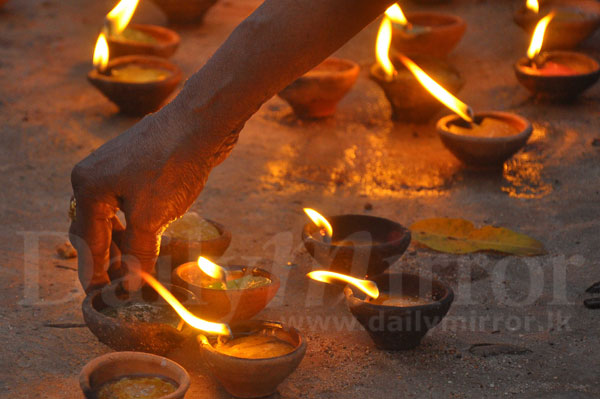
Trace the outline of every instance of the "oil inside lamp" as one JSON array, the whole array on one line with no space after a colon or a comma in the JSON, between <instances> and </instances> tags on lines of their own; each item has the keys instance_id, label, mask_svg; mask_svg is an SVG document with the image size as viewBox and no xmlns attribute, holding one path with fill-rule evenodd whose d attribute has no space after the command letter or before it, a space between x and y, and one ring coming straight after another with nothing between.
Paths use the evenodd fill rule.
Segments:
<instances>
[{"instance_id":1,"label":"oil inside lamp","mask_svg":"<svg viewBox=\"0 0 600 399\"><path fill-rule=\"evenodd\" d=\"M336 281L340 281L351 285L355 287L366 294L369 298L376 299L379 297L379 290L377 284L373 281L356 278L342 274L328 271L318 270L320 271L314 271L307 274L308 277L314 280L331 284Z\"/></svg>"},{"instance_id":2,"label":"oil inside lamp","mask_svg":"<svg viewBox=\"0 0 600 399\"><path fill-rule=\"evenodd\" d=\"M236 270L230 271L220 266L201 256L197 260L198 268L188 268L180 277L187 283L205 288L221 290L239 290L262 287L271 284L271 280L269 278L251 273L246 274L241 270Z\"/></svg>"},{"instance_id":3,"label":"oil inside lamp","mask_svg":"<svg viewBox=\"0 0 600 399\"><path fill-rule=\"evenodd\" d=\"M290 343L275 336L264 330L226 340L219 339L213 348L221 353L238 358L251 359L263 359L283 356L295 350L295 346Z\"/></svg>"},{"instance_id":4,"label":"oil inside lamp","mask_svg":"<svg viewBox=\"0 0 600 399\"><path fill-rule=\"evenodd\" d=\"M328 220L315 210L310 208L304 208L303 210L307 215L319 229L319 233L323 241L330 244L333 234L333 230L331 225Z\"/></svg>"}]
</instances>

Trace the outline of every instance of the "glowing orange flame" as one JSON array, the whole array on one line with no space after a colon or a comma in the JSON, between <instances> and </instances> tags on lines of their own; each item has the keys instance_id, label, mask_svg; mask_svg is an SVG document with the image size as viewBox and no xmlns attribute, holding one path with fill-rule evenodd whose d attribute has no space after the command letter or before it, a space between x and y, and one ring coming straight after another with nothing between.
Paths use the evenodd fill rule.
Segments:
<instances>
[{"instance_id":1,"label":"glowing orange flame","mask_svg":"<svg viewBox=\"0 0 600 399\"><path fill-rule=\"evenodd\" d=\"M526 8L531 11L537 14L539 11L539 4L537 0L527 0L526 4Z\"/></svg>"},{"instance_id":2,"label":"glowing orange flame","mask_svg":"<svg viewBox=\"0 0 600 399\"><path fill-rule=\"evenodd\" d=\"M395 3L386 10L385 15L393 22L400 25L405 26L409 25L408 21L405 16L400 7L397 3Z\"/></svg>"},{"instance_id":3,"label":"glowing orange flame","mask_svg":"<svg viewBox=\"0 0 600 399\"><path fill-rule=\"evenodd\" d=\"M170 305L184 321L193 327L204 332L213 334L231 336L231 330L227 324L211 322L198 318L186 309L164 286L148 273L140 272L141 277L151 286L155 289L160 296L167 301Z\"/></svg>"},{"instance_id":4,"label":"glowing orange flame","mask_svg":"<svg viewBox=\"0 0 600 399\"><path fill-rule=\"evenodd\" d=\"M105 71L108 63L109 57L109 52L107 40L105 34L101 33L98 38L96 43L94 52L93 57L93 64L96 69L101 72Z\"/></svg>"},{"instance_id":5,"label":"glowing orange flame","mask_svg":"<svg viewBox=\"0 0 600 399\"><path fill-rule=\"evenodd\" d=\"M535 28L530 45L527 52L528 58L531 59L535 58L541 50L546 29L556 13L552 12L541 19L540 19Z\"/></svg>"},{"instance_id":6,"label":"glowing orange flame","mask_svg":"<svg viewBox=\"0 0 600 399\"><path fill-rule=\"evenodd\" d=\"M327 283L331 283L335 280L339 280L343 282L347 283L355 287L363 292L367 295L375 299L379 297L379 290L377 284L373 281L354 278L346 275L328 271L314 271L307 274L308 277L314 280Z\"/></svg>"},{"instance_id":7,"label":"glowing orange flame","mask_svg":"<svg viewBox=\"0 0 600 399\"><path fill-rule=\"evenodd\" d=\"M400 54L399 57L403 63L416 78L432 95L446 106L457 114L463 119L469 122L473 122L474 113L470 106L469 106L458 99L431 78L419 67L410 59Z\"/></svg>"},{"instance_id":8,"label":"glowing orange flame","mask_svg":"<svg viewBox=\"0 0 600 399\"><path fill-rule=\"evenodd\" d=\"M222 281L226 281L228 272L220 266L201 256L197 259L197 263L202 272L215 279Z\"/></svg>"},{"instance_id":9,"label":"glowing orange flame","mask_svg":"<svg viewBox=\"0 0 600 399\"><path fill-rule=\"evenodd\" d=\"M390 20L386 15L383 19L380 25L376 41L376 58L378 63L384 72L387 78L391 79L394 75L396 71L389 57L389 52L392 39L392 25Z\"/></svg>"},{"instance_id":10,"label":"glowing orange flame","mask_svg":"<svg viewBox=\"0 0 600 399\"><path fill-rule=\"evenodd\" d=\"M138 4L139 0L122 0L107 14L106 18L110 35L114 35L119 34L126 28L132 18Z\"/></svg>"},{"instance_id":11,"label":"glowing orange flame","mask_svg":"<svg viewBox=\"0 0 600 399\"><path fill-rule=\"evenodd\" d=\"M310 208L303 208L304 211L308 216L321 230L321 234L326 237L331 238L333 234L333 230L331 224L327 221L328 220L315 210Z\"/></svg>"}]
</instances>

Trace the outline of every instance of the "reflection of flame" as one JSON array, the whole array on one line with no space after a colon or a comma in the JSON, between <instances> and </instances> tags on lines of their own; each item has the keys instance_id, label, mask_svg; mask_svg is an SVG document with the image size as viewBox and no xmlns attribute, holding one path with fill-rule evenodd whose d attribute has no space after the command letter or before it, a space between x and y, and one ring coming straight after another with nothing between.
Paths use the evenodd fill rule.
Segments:
<instances>
[{"instance_id":1,"label":"reflection of flame","mask_svg":"<svg viewBox=\"0 0 600 399\"><path fill-rule=\"evenodd\" d=\"M109 30L109 34L113 35L120 34L127 26L132 18L138 4L139 0L122 0L107 14L106 18Z\"/></svg>"},{"instance_id":2,"label":"reflection of flame","mask_svg":"<svg viewBox=\"0 0 600 399\"><path fill-rule=\"evenodd\" d=\"M106 69L108 63L109 57L109 52L107 40L105 34L101 33L98 38L95 48L93 56L93 64L96 69L102 72Z\"/></svg>"},{"instance_id":3,"label":"reflection of flame","mask_svg":"<svg viewBox=\"0 0 600 399\"><path fill-rule=\"evenodd\" d=\"M314 280L327 283L332 283L332 280L339 280L352 285L363 292L367 295L375 299L379 296L379 291L378 287L376 283L372 281L359 279L342 274L326 271L314 271L307 274L308 277Z\"/></svg>"},{"instance_id":4,"label":"reflection of flame","mask_svg":"<svg viewBox=\"0 0 600 399\"><path fill-rule=\"evenodd\" d=\"M204 273L213 278L222 281L226 281L227 275L227 271L220 266L201 256L200 256L197 261L198 266Z\"/></svg>"},{"instance_id":5,"label":"reflection of flame","mask_svg":"<svg viewBox=\"0 0 600 399\"><path fill-rule=\"evenodd\" d=\"M530 45L527 52L529 59L532 59L538 55L542 47L545 32L548 25L554 16L554 12L552 12L541 19L540 19L535 28Z\"/></svg>"},{"instance_id":6,"label":"reflection of flame","mask_svg":"<svg viewBox=\"0 0 600 399\"><path fill-rule=\"evenodd\" d=\"M383 70L386 76L389 78L394 77L395 69L389 57L389 51L392 39L392 25L390 20L388 17L384 17L380 25L376 41L376 55L377 61Z\"/></svg>"},{"instance_id":7,"label":"reflection of flame","mask_svg":"<svg viewBox=\"0 0 600 399\"><path fill-rule=\"evenodd\" d=\"M167 301L170 305L184 321L193 327L204 332L220 335L231 336L231 330L227 324L211 322L201 319L195 316L184 307L164 286L148 273L140 272L141 276L148 284L154 288L161 297Z\"/></svg>"},{"instance_id":8,"label":"reflection of flame","mask_svg":"<svg viewBox=\"0 0 600 399\"><path fill-rule=\"evenodd\" d=\"M324 217L319 213L313 209L309 208L304 208L303 210L309 217L321 230L321 235L331 238L333 233L332 227L325 217Z\"/></svg>"},{"instance_id":9,"label":"reflection of flame","mask_svg":"<svg viewBox=\"0 0 600 399\"><path fill-rule=\"evenodd\" d=\"M404 65L411 71L416 78L425 88L428 91L437 99L465 120L469 122L473 122L473 117L474 115L472 109L466 104L459 100L430 77L419 67L411 60L403 55L400 54L399 56Z\"/></svg>"},{"instance_id":10,"label":"reflection of flame","mask_svg":"<svg viewBox=\"0 0 600 399\"><path fill-rule=\"evenodd\" d=\"M386 10L385 15L393 22L400 25L405 26L409 25L408 21L405 16L400 7L397 3L395 3Z\"/></svg>"},{"instance_id":11,"label":"reflection of flame","mask_svg":"<svg viewBox=\"0 0 600 399\"><path fill-rule=\"evenodd\" d=\"M539 4L537 0L527 0L526 4L526 8L531 11L537 14L539 11Z\"/></svg>"}]
</instances>

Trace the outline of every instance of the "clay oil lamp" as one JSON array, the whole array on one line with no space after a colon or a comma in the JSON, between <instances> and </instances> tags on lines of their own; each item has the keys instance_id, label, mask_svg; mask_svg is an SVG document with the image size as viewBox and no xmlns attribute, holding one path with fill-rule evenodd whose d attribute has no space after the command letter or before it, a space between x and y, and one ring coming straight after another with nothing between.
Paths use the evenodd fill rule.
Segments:
<instances>
[{"instance_id":1,"label":"clay oil lamp","mask_svg":"<svg viewBox=\"0 0 600 399\"><path fill-rule=\"evenodd\" d=\"M299 118L308 119L313 119L327 117L334 114L338 103L348 92L356 82L360 69L357 63L349 60L330 57L307 73L297 79L280 92L279 96L290 104L294 112Z\"/></svg>"},{"instance_id":2,"label":"clay oil lamp","mask_svg":"<svg viewBox=\"0 0 600 399\"><path fill-rule=\"evenodd\" d=\"M553 49L571 49L577 46L581 42L593 34L596 29L600 26L600 3L593 0L550 0L540 3L536 0L527 0L525 4L515 12L514 16L515 22L527 32L529 33L533 32L535 27L542 16L554 11L556 15L552 30L546 40L546 48Z\"/></svg>"},{"instance_id":3,"label":"clay oil lamp","mask_svg":"<svg viewBox=\"0 0 600 399\"><path fill-rule=\"evenodd\" d=\"M105 32L111 57L115 58L123 56L140 54L168 58L174 53L178 46L180 41L180 37L176 32L159 26L144 24L128 24L132 17L140 0L122 0L107 14L105 24Z\"/></svg>"},{"instance_id":4,"label":"clay oil lamp","mask_svg":"<svg viewBox=\"0 0 600 399\"><path fill-rule=\"evenodd\" d=\"M314 210L306 208L305 211L312 221L305 225L302 232L302 239L305 247L312 257L325 269L361 278L367 275L375 275L383 272L401 256L409 245L411 238L410 232L403 226L388 219L365 215L343 215L324 217Z\"/></svg>"},{"instance_id":5,"label":"clay oil lamp","mask_svg":"<svg viewBox=\"0 0 600 399\"><path fill-rule=\"evenodd\" d=\"M377 63L372 66L370 76L383 90L386 97L390 103L392 111L392 119L399 121L414 122L424 122L430 119L443 107L414 77L407 68L403 66L398 57L393 57L396 64L392 63L389 54L392 37L392 22L386 15L380 26L376 43L376 53ZM453 93L457 93L463 85L464 81L456 70L445 63L434 58L421 56L419 61L423 67Z\"/></svg>"},{"instance_id":6,"label":"clay oil lamp","mask_svg":"<svg viewBox=\"0 0 600 399\"><path fill-rule=\"evenodd\" d=\"M203 20L206 13L218 0L152 0L164 13L167 16L169 23L177 25L180 24L200 24Z\"/></svg>"},{"instance_id":7,"label":"clay oil lamp","mask_svg":"<svg viewBox=\"0 0 600 399\"><path fill-rule=\"evenodd\" d=\"M449 14L430 12L419 12L409 13L405 16L398 4L394 4L387 9L385 14L392 22L392 47L399 52L409 55L425 55L444 58L454 49L464 35L466 28L466 22L461 18Z\"/></svg>"},{"instance_id":8,"label":"clay oil lamp","mask_svg":"<svg viewBox=\"0 0 600 399\"><path fill-rule=\"evenodd\" d=\"M532 94L539 98L553 100L572 100L596 82L600 76L600 64L591 57L577 52L556 50L540 52L544 41L544 33L552 20L551 28L548 33L554 28L554 22L555 14L552 12L540 20L535 29L526 57L519 60L515 66L515 73L519 82L525 86Z\"/></svg>"},{"instance_id":9,"label":"clay oil lamp","mask_svg":"<svg viewBox=\"0 0 600 399\"><path fill-rule=\"evenodd\" d=\"M107 19L107 25L99 36L95 47L93 59L94 68L88 75L88 80L124 113L136 116L141 116L159 109L164 100L170 95L180 82L182 74L178 67L162 58L143 55L134 55L116 58L109 62L109 48L107 36L121 34L125 29L135 9L136 2L122 0L113 10L117 10L113 16L109 13L111 19Z\"/></svg>"},{"instance_id":10,"label":"clay oil lamp","mask_svg":"<svg viewBox=\"0 0 600 399\"><path fill-rule=\"evenodd\" d=\"M231 232L221 224L211 220L203 218L195 212L188 212L181 218L175 221L166 229L161 238L160 257L168 259L172 269L185 263L196 260L200 256L206 257L212 259L217 259L222 256L229 246L232 238Z\"/></svg>"},{"instance_id":11,"label":"clay oil lamp","mask_svg":"<svg viewBox=\"0 0 600 399\"><path fill-rule=\"evenodd\" d=\"M230 334L227 325L199 319L190 312L188 308L199 314L195 304L198 302L192 293L180 287L172 286L165 287L150 275L142 272L143 280L149 283L139 291L131 293L124 291L117 282L92 292L86 297L82 305L83 316L86 324L90 330L100 341L113 349L121 351L140 351L163 355L194 341L196 329L216 334ZM193 327L189 329L185 323Z\"/></svg>"},{"instance_id":12,"label":"clay oil lamp","mask_svg":"<svg viewBox=\"0 0 600 399\"><path fill-rule=\"evenodd\" d=\"M306 342L297 330L291 327L287 327L277 322L257 320L252 320L235 323L231 325L232 336L226 337L212 337L201 335L197 337L200 344L201 355L211 373L231 395L241 398L251 398L264 397L275 393L279 385L298 367L306 352Z\"/></svg>"},{"instance_id":13,"label":"clay oil lamp","mask_svg":"<svg viewBox=\"0 0 600 399\"><path fill-rule=\"evenodd\" d=\"M190 378L185 369L178 364L164 357L140 352L116 352L106 354L95 358L84 366L79 376L80 386L86 399L105 399L131 397L139 398L172 399L183 399L190 385Z\"/></svg>"},{"instance_id":14,"label":"clay oil lamp","mask_svg":"<svg viewBox=\"0 0 600 399\"><path fill-rule=\"evenodd\" d=\"M172 280L176 285L187 288L197 296L200 302L196 309L206 318L210 320L230 322L249 319L264 309L276 294L280 284L277 276L263 269L243 266L230 266L226 268L219 266L205 258L199 257L197 262L190 262L182 264L173 271Z\"/></svg>"}]
</instances>

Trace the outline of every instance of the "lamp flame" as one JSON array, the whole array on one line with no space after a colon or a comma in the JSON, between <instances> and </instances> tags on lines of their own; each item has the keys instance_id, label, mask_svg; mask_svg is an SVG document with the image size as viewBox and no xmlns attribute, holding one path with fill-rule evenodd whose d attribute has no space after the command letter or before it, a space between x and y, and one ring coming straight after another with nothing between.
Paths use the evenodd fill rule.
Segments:
<instances>
[{"instance_id":1,"label":"lamp flame","mask_svg":"<svg viewBox=\"0 0 600 399\"><path fill-rule=\"evenodd\" d=\"M385 11L385 15L393 22L400 25L404 26L408 26L410 24L409 23L400 7L397 3L396 3L391 6Z\"/></svg>"},{"instance_id":2,"label":"lamp flame","mask_svg":"<svg viewBox=\"0 0 600 399\"><path fill-rule=\"evenodd\" d=\"M375 47L377 61L383 70L387 78L391 79L394 75L396 71L389 57L389 52L392 39L392 26L391 21L386 15L382 21L379 29L376 41L376 49Z\"/></svg>"},{"instance_id":3,"label":"lamp flame","mask_svg":"<svg viewBox=\"0 0 600 399\"><path fill-rule=\"evenodd\" d=\"M114 35L119 34L124 31L127 26L132 18L135 11L140 0L122 0L106 15L106 20L108 27L108 31L110 35Z\"/></svg>"},{"instance_id":4,"label":"lamp flame","mask_svg":"<svg viewBox=\"0 0 600 399\"><path fill-rule=\"evenodd\" d=\"M527 0L526 4L526 8L531 11L537 14L538 12L539 14L539 2L536 0Z\"/></svg>"},{"instance_id":5,"label":"lamp flame","mask_svg":"<svg viewBox=\"0 0 600 399\"><path fill-rule=\"evenodd\" d=\"M307 215L313 222L318 227L320 228L321 235L325 237L331 238L333 234L333 230L331 224L327 221L328 220L315 210L310 208L302 208Z\"/></svg>"},{"instance_id":6,"label":"lamp flame","mask_svg":"<svg viewBox=\"0 0 600 399\"><path fill-rule=\"evenodd\" d=\"M140 271L141 276L149 285L153 287L156 291L177 313L184 321L193 327L204 332L219 335L231 336L231 330L227 324L211 322L198 318L186 309L164 286L148 273Z\"/></svg>"},{"instance_id":7,"label":"lamp flame","mask_svg":"<svg viewBox=\"0 0 600 399\"><path fill-rule=\"evenodd\" d=\"M226 281L227 277L227 270L220 266L201 256L197 259L197 264L202 271L202 272L215 279L222 281Z\"/></svg>"},{"instance_id":8,"label":"lamp flame","mask_svg":"<svg viewBox=\"0 0 600 399\"><path fill-rule=\"evenodd\" d=\"M328 271L314 271L307 274L308 277L314 280L327 283L331 283L335 280L339 280L346 283L350 284L374 299L378 298L379 294L379 290L377 284L371 280L367 280L359 279L342 274L337 273Z\"/></svg>"},{"instance_id":9,"label":"lamp flame","mask_svg":"<svg viewBox=\"0 0 600 399\"><path fill-rule=\"evenodd\" d=\"M538 55L541 50L543 43L543 41L547 26L548 26L555 14L556 13L552 12L539 20L535 28L530 45L527 52L528 59L534 59Z\"/></svg>"},{"instance_id":10,"label":"lamp flame","mask_svg":"<svg viewBox=\"0 0 600 399\"><path fill-rule=\"evenodd\" d=\"M93 57L93 64L96 69L101 72L105 71L108 63L109 57L109 52L107 40L105 34L101 33L98 38L96 43L94 52Z\"/></svg>"},{"instance_id":11,"label":"lamp flame","mask_svg":"<svg viewBox=\"0 0 600 399\"><path fill-rule=\"evenodd\" d=\"M468 122L474 122L474 114L472 108L461 101L454 96L425 73L424 71L411 60L402 54L399 54L401 61L424 87L428 91L438 100L461 117Z\"/></svg>"}]
</instances>

